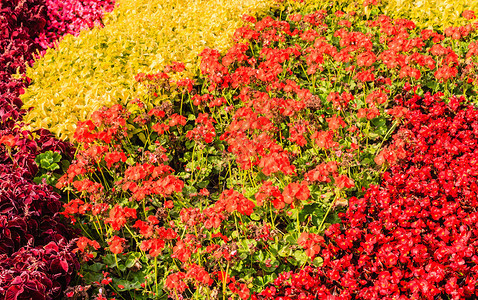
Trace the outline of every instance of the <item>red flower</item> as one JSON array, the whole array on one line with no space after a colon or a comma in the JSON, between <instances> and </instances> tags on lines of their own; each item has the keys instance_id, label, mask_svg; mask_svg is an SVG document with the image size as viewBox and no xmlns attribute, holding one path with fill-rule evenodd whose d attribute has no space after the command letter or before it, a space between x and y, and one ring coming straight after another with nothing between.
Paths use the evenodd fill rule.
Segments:
<instances>
[{"instance_id":1,"label":"red flower","mask_svg":"<svg viewBox=\"0 0 478 300\"><path fill-rule=\"evenodd\" d=\"M126 239L118 237L116 235L112 237L112 238L108 243L110 251L115 254L117 254L122 253L124 249L122 244L126 242Z\"/></svg>"},{"instance_id":2,"label":"red flower","mask_svg":"<svg viewBox=\"0 0 478 300\"><path fill-rule=\"evenodd\" d=\"M153 226L152 226L146 222L145 222L141 220L137 220L133 226L133 228L137 228L140 230L140 234L144 236L144 238L148 238L152 236L153 234Z\"/></svg>"},{"instance_id":3,"label":"red flower","mask_svg":"<svg viewBox=\"0 0 478 300\"><path fill-rule=\"evenodd\" d=\"M98 242L93 240L91 240L85 237L81 237L77 240L76 244L78 248L74 249L74 252L77 252L79 249L81 252L85 252L86 251L88 246L90 246L94 248L96 250L100 248L100 246Z\"/></svg>"},{"instance_id":4,"label":"red flower","mask_svg":"<svg viewBox=\"0 0 478 300\"><path fill-rule=\"evenodd\" d=\"M106 218L104 222L106 223L104 224L111 224L112 228L115 230L120 230L126 223L126 218L124 210L121 206L117 205L116 205L110 210L109 214L109 218Z\"/></svg>"},{"instance_id":5,"label":"red flower","mask_svg":"<svg viewBox=\"0 0 478 300\"><path fill-rule=\"evenodd\" d=\"M237 211L242 214L250 216L253 212L255 207L254 203L245 197L245 196L238 192L233 190L226 190L222 192L222 193L218 202L217 201L215 207L219 210L223 209L230 213Z\"/></svg>"},{"instance_id":6,"label":"red flower","mask_svg":"<svg viewBox=\"0 0 478 300\"><path fill-rule=\"evenodd\" d=\"M173 201L168 200L170 201L165 201L164 203L164 207L170 209L174 208L174 204Z\"/></svg>"},{"instance_id":7,"label":"red flower","mask_svg":"<svg viewBox=\"0 0 478 300\"><path fill-rule=\"evenodd\" d=\"M185 274L182 272L177 272L167 276L165 283L166 288L170 290L175 290L180 293L184 292L187 288L187 284L183 281L185 278Z\"/></svg>"},{"instance_id":8,"label":"red flower","mask_svg":"<svg viewBox=\"0 0 478 300\"><path fill-rule=\"evenodd\" d=\"M5 135L0 138L0 144L3 144L8 147L12 147L14 146L16 142L15 141L15 137L12 135Z\"/></svg>"},{"instance_id":9,"label":"red flower","mask_svg":"<svg viewBox=\"0 0 478 300\"><path fill-rule=\"evenodd\" d=\"M473 19L477 16L475 16L475 12L470 10L464 10L462 14L463 17L469 20Z\"/></svg>"},{"instance_id":10,"label":"red flower","mask_svg":"<svg viewBox=\"0 0 478 300\"><path fill-rule=\"evenodd\" d=\"M302 232L298 239L297 244L303 248L306 249L306 255L310 257L312 259L314 259L316 255L320 252L321 248L320 244L325 242L324 238L321 236L317 234Z\"/></svg>"},{"instance_id":11,"label":"red flower","mask_svg":"<svg viewBox=\"0 0 478 300\"><path fill-rule=\"evenodd\" d=\"M306 182L304 181L300 183L296 182L293 182L288 185L285 187L283 192L284 202L290 204L297 200L305 201L306 200L310 197L310 192Z\"/></svg>"},{"instance_id":12,"label":"red flower","mask_svg":"<svg viewBox=\"0 0 478 300\"><path fill-rule=\"evenodd\" d=\"M380 90L376 90L372 92L366 97L366 102L370 105L372 106L384 104L388 99L388 96Z\"/></svg>"},{"instance_id":13,"label":"red flower","mask_svg":"<svg viewBox=\"0 0 478 300\"><path fill-rule=\"evenodd\" d=\"M91 132L96 129L96 127L91 120L88 120L84 122L78 122L77 127L74 134L74 138L77 142L81 143L81 142L85 143L89 143L93 142L96 138L96 134Z\"/></svg>"},{"instance_id":14,"label":"red flower","mask_svg":"<svg viewBox=\"0 0 478 300\"><path fill-rule=\"evenodd\" d=\"M193 264L189 265L188 269L189 269L185 276L187 277L185 278L191 278L204 285L210 285L214 282L213 281L210 277L209 273L202 267L193 263Z\"/></svg>"},{"instance_id":15,"label":"red flower","mask_svg":"<svg viewBox=\"0 0 478 300\"><path fill-rule=\"evenodd\" d=\"M334 131L342 127L345 127L347 124L344 122L342 117L340 116L334 115L331 117L326 119L326 120L328 123L329 129Z\"/></svg>"},{"instance_id":16,"label":"red flower","mask_svg":"<svg viewBox=\"0 0 478 300\"><path fill-rule=\"evenodd\" d=\"M156 257L161 254L162 249L165 247L165 241L161 239L153 239L149 240L143 240L139 248L143 251L148 251L149 249L149 253L151 257Z\"/></svg>"},{"instance_id":17,"label":"red flower","mask_svg":"<svg viewBox=\"0 0 478 300\"><path fill-rule=\"evenodd\" d=\"M374 81L375 77L374 72L373 74L371 70L364 70L364 71L357 73L354 78L355 78L363 82L369 82Z\"/></svg>"},{"instance_id":18,"label":"red flower","mask_svg":"<svg viewBox=\"0 0 478 300\"><path fill-rule=\"evenodd\" d=\"M185 124L186 126L187 120L185 116L179 115L175 113L176 114L171 115L170 120L168 125L171 127L178 125L184 126Z\"/></svg>"},{"instance_id":19,"label":"red flower","mask_svg":"<svg viewBox=\"0 0 478 300\"><path fill-rule=\"evenodd\" d=\"M155 115L157 118L161 118L165 117L165 112L162 110L156 109L158 108L155 108L151 109L148 113L149 116Z\"/></svg>"},{"instance_id":20,"label":"red flower","mask_svg":"<svg viewBox=\"0 0 478 300\"><path fill-rule=\"evenodd\" d=\"M104 159L106 163L108 168L112 168L110 167L115 163L120 161L125 162L126 162L127 159L125 154L121 151L112 151L114 152L110 152L106 153Z\"/></svg>"},{"instance_id":21,"label":"red flower","mask_svg":"<svg viewBox=\"0 0 478 300\"><path fill-rule=\"evenodd\" d=\"M373 52L369 51L366 51L357 56L357 65L360 66L364 66L368 67L372 65L376 60L376 56Z\"/></svg>"},{"instance_id":22,"label":"red flower","mask_svg":"<svg viewBox=\"0 0 478 300\"><path fill-rule=\"evenodd\" d=\"M347 188L351 188L354 187L354 181L350 178L345 175L340 175L336 177L334 177L335 181L335 183L339 189Z\"/></svg>"}]
</instances>

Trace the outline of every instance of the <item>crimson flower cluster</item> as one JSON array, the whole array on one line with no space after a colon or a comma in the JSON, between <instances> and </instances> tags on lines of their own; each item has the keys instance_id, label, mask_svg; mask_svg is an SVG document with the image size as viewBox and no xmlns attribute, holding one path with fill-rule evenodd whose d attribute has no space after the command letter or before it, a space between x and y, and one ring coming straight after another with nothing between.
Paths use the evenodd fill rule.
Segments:
<instances>
[{"instance_id":1,"label":"crimson flower cluster","mask_svg":"<svg viewBox=\"0 0 478 300\"><path fill-rule=\"evenodd\" d=\"M406 158L395 164L383 176L382 185L370 187L363 198L351 197L348 210L340 215L342 223L332 225L325 233L325 241L318 243L322 248L320 255L324 259L322 267L306 269L297 273L290 272L279 276L273 284L258 295L257 299L435 299L470 299L477 295L476 285L478 280L477 253L478 242L476 238L478 214L474 208L478 203L476 182L478 173L475 155L478 143L478 111L475 107L462 105L464 98L452 97L447 105L442 98L442 94L427 94L423 97L415 95L396 99L398 104L409 110L406 116L408 122L395 133L395 140L406 140L408 145ZM305 236L302 243L307 244Z\"/></svg>"}]
</instances>

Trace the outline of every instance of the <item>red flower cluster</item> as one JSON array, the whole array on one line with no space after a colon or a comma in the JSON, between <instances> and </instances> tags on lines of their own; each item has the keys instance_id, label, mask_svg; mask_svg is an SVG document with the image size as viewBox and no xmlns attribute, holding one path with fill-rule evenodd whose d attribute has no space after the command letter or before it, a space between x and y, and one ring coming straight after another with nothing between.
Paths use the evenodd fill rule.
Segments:
<instances>
[{"instance_id":1,"label":"red flower cluster","mask_svg":"<svg viewBox=\"0 0 478 300\"><path fill-rule=\"evenodd\" d=\"M321 246L319 245L324 243L324 238L320 235L312 233L302 232L298 239L297 244L305 249L306 249L306 254L313 260L320 252Z\"/></svg>"},{"instance_id":2,"label":"red flower cluster","mask_svg":"<svg viewBox=\"0 0 478 300\"><path fill-rule=\"evenodd\" d=\"M215 126L212 124L217 122L214 119L209 117L208 113L200 113L196 119L197 126L191 130L186 133L187 138L192 140L203 141L207 143L211 143L216 135Z\"/></svg>"},{"instance_id":3,"label":"red flower cluster","mask_svg":"<svg viewBox=\"0 0 478 300\"><path fill-rule=\"evenodd\" d=\"M251 215L255 206L253 202L249 200L240 193L236 191L232 190L224 190L221 195L218 202L215 203L215 208L221 211L224 210L228 212L228 213L232 213L236 211L244 215Z\"/></svg>"},{"instance_id":4,"label":"red flower cluster","mask_svg":"<svg viewBox=\"0 0 478 300\"><path fill-rule=\"evenodd\" d=\"M478 168L474 156L478 143L478 110L473 107L465 107L459 104L465 99L453 98L448 105L443 102L440 93L435 95L426 94L423 98L416 96L405 99L397 98L398 104L408 108L407 123L396 135L395 141L408 139L406 157L384 174L381 186L372 186L363 199L351 197L347 212L341 215L342 223L332 225L326 232L326 239L317 243L322 248L320 255L324 259L323 266L317 269L309 268L294 275L287 273L278 277L273 287L267 287L257 298L275 299L279 296L294 298L305 292L305 299L311 296L322 299L434 299L438 298L469 299L477 296L478 271L476 251L478 244L473 235L477 228L478 215L473 207L478 204L477 185ZM300 238L300 244L308 246L309 234L303 233ZM307 287L301 281L287 280L292 276L303 277ZM311 243L309 252L316 253Z\"/></svg>"}]
</instances>

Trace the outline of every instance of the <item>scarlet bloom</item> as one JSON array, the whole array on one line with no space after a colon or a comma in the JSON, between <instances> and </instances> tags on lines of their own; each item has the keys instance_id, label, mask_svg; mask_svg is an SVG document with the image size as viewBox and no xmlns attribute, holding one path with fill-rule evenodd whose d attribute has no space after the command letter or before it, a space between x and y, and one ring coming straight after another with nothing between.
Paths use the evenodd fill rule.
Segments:
<instances>
[{"instance_id":1,"label":"scarlet bloom","mask_svg":"<svg viewBox=\"0 0 478 300\"><path fill-rule=\"evenodd\" d=\"M171 127L178 125L178 124L182 126L186 125L187 121L186 117L179 115L175 113L176 114L171 115L170 120L168 125Z\"/></svg>"},{"instance_id":2,"label":"scarlet bloom","mask_svg":"<svg viewBox=\"0 0 478 300\"><path fill-rule=\"evenodd\" d=\"M182 272L179 272L171 274L166 278L165 285L169 290L175 290L180 293L184 292L186 290L187 286L185 282L182 280L185 278L185 274Z\"/></svg>"},{"instance_id":3,"label":"scarlet bloom","mask_svg":"<svg viewBox=\"0 0 478 300\"><path fill-rule=\"evenodd\" d=\"M176 244L173 248L173 253L171 256L172 258L176 258L182 262L184 263L184 262L188 261L191 256L192 253L188 246L188 245L185 241L181 240L176 243Z\"/></svg>"},{"instance_id":4,"label":"scarlet bloom","mask_svg":"<svg viewBox=\"0 0 478 300\"><path fill-rule=\"evenodd\" d=\"M114 152L110 152L106 153L104 159L106 163L108 168L112 168L110 167L115 163L120 161L125 162L126 162L127 159L125 154L122 152L116 151L112 151Z\"/></svg>"},{"instance_id":5,"label":"scarlet bloom","mask_svg":"<svg viewBox=\"0 0 478 300\"><path fill-rule=\"evenodd\" d=\"M379 90L376 90L372 92L366 97L366 102L370 105L374 106L383 104L388 100L388 96L386 94Z\"/></svg>"},{"instance_id":6,"label":"scarlet bloom","mask_svg":"<svg viewBox=\"0 0 478 300\"><path fill-rule=\"evenodd\" d=\"M328 118L326 119L328 123L329 129L333 130L334 131L342 127L345 127L346 125L346 124L341 116L340 116L335 115L330 118Z\"/></svg>"},{"instance_id":7,"label":"scarlet bloom","mask_svg":"<svg viewBox=\"0 0 478 300\"><path fill-rule=\"evenodd\" d=\"M161 118L165 117L165 112L162 110L156 109L158 108L155 108L151 109L148 113L149 116L155 115L157 118Z\"/></svg>"},{"instance_id":8,"label":"scarlet bloom","mask_svg":"<svg viewBox=\"0 0 478 300\"><path fill-rule=\"evenodd\" d=\"M210 277L209 273L202 267L193 263L189 267L189 269L186 275L187 278L192 278L196 280L196 281L205 285L211 285L213 281Z\"/></svg>"},{"instance_id":9,"label":"scarlet bloom","mask_svg":"<svg viewBox=\"0 0 478 300\"><path fill-rule=\"evenodd\" d=\"M13 147L15 144L15 139L13 135L7 135L0 138L0 144L3 144L8 147Z\"/></svg>"},{"instance_id":10,"label":"scarlet bloom","mask_svg":"<svg viewBox=\"0 0 478 300\"><path fill-rule=\"evenodd\" d=\"M354 78L355 78L363 82L369 82L374 81L375 77L374 73L373 73L369 70L364 70L364 71L357 73Z\"/></svg>"},{"instance_id":11,"label":"scarlet bloom","mask_svg":"<svg viewBox=\"0 0 478 300\"><path fill-rule=\"evenodd\" d=\"M324 242L325 241L323 237L317 234L302 232L297 241L298 245L305 249L306 249L306 255L310 257L312 259L320 252L321 248L320 244Z\"/></svg>"},{"instance_id":12,"label":"scarlet bloom","mask_svg":"<svg viewBox=\"0 0 478 300\"><path fill-rule=\"evenodd\" d=\"M306 182L299 183L297 182L293 182L289 184L289 185L285 187L283 192L284 202L289 204L293 202L295 199L304 201L308 199L310 196L310 192Z\"/></svg>"},{"instance_id":13,"label":"scarlet bloom","mask_svg":"<svg viewBox=\"0 0 478 300\"><path fill-rule=\"evenodd\" d=\"M340 175L336 177L334 177L337 187L341 189L346 188L350 188L354 187L354 181L350 178L345 175Z\"/></svg>"},{"instance_id":14,"label":"scarlet bloom","mask_svg":"<svg viewBox=\"0 0 478 300\"><path fill-rule=\"evenodd\" d=\"M149 253L151 257L157 257L160 253L161 255L161 250L165 247L165 243L164 240L160 239L153 239L149 240L143 240L140 246L141 251L145 251L149 250Z\"/></svg>"},{"instance_id":15,"label":"scarlet bloom","mask_svg":"<svg viewBox=\"0 0 478 300\"><path fill-rule=\"evenodd\" d=\"M408 111L408 109L404 107L400 106L395 106L391 109L386 110L387 113L397 119L399 119L406 115Z\"/></svg>"},{"instance_id":16,"label":"scarlet bloom","mask_svg":"<svg viewBox=\"0 0 478 300\"><path fill-rule=\"evenodd\" d=\"M462 16L466 19L470 20L476 18L475 13L474 11L468 10L464 10L462 14Z\"/></svg>"},{"instance_id":17,"label":"scarlet bloom","mask_svg":"<svg viewBox=\"0 0 478 300\"><path fill-rule=\"evenodd\" d=\"M110 210L109 214L109 218L105 219L105 224L111 224L112 228L115 230L120 230L126 223L126 218L124 210L121 206L117 205L116 205Z\"/></svg>"},{"instance_id":18,"label":"scarlet bloom","mask_svg":"<svg viewBox=\"0 0 478 300\"><path fill-rule=\"evenodd\" d=\"M250 292L249 288L245 285L247 284L239 284L239 290L238 288L237 293L242 300L245 300L249 298Z\"/></svg>"},{"instance_id":19,"label":"scarlet bloom","mask_svg":"<svg viewBox=\"0 0 478 300\"><path fill-rule=\"evenodd\" d=\"M357 57L357 65L360 66L366 66L368 67L372 65L376 60L376 56L373 52L369 51L365 52L364 52Z\"/></svg>"},{"instance_id":20,"label":"scarlet bloom","mask_svg":"<svg viewBox=\"0 0 478 300\"><path fill-rule=\"evenodd\" d=\"M254 210L255 204L240 193L236 191L232 190L223 191L218 202L216 203L215 207L219 210L225 210L230 213L237 211L242 214L250 216Z\"/></svg>"},{"instance_id":21,"label":"scarlet bloom","mask_svg":"<svg viewBox=\"0 0 478 300\"><path fill-rule=\"evenodd\" d=\"M109 248L112 253L117 254L122 253L124 249L123 244L125 241L126 243L126 239L118 237L119 236L113 236L113 238L108 242Z\"/></svg>"},{"instance_id":22,"label":"scarlet bloom","mask_svg":"<svg viewBox=\"0 0 478 300\"><path fill-rule=\"evenodd\" d=\"M77 241L76 243L78 248L74 249L74 252L77 252L79 249L81 252L85 252L86 248L87 250L88 245L93 247L96 250L100 248L100 246L98 242L93 240L91 240L85 237L80 237Z\"/></svg>"},{"instance_id":23,"label":"scarlet bloom","mask_svg":"<svg viewBox=\"0 0 478 300\"><path fill-rule=\"evenodd\" d=\"M144 236L144 238L148 238L152 236L153 234L153 226L141 220L137 220L133 226L133 228L137 228L140 230L140 234Z\"/></svg>"},{"instance_id":24,"label":"scarlet bloom","mask_svg":"<svg viewBox=\"0 0 478 300\"><path fill-rule=\"evenodd\" d=\"M167 200L169 201L165 201L164 203L164 207L170 209L171 209L175 206L174 205L173 201Z\"/></svg>"}]
</instances>

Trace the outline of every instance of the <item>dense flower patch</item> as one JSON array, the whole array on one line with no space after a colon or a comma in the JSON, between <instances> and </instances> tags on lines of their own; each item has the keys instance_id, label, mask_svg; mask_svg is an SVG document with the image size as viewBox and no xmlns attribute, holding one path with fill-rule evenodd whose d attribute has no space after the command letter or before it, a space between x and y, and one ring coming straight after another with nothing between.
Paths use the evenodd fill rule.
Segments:
<instances>
[{"instance_id":1,"label":"dense flower patch","mask_svg":"<svg viewBox=\"0 0 478 300\"><path fill-rule=\"evenodd\" d=\"M77 298L176 299L434 299L438 298L465 299L476 297L476 212L476 134L478 111L469 103L476 103L478 22L439 31L417 29L413 21L382 16L374 1L366 1L364 10L343 12L332 6L306 14L280 10L260 20L244 14L245 26L237 29L233 37L235 44L224 53L208 48L201 52L200 76L184 79L185 64L176 62L153 74L140 73L134 78L147 93L124 105L101 108L77 126L74 136L78 149L71 164L55 186L66 194L62 212L58 196L46 183L56 183L64 159L72 158L71 144L54 140L45 129L31 134L8 118L0 140L0 159L5 163L0 172L1 202L0 292L8 298L54 298L62 296ZM60 221L60 213L83 234L69 243L66 238L72 234ZM73 13L51 11L52 20L72 18ZM73 30L57 22L58 31L38 39ZM96 20L94 16L73 23L79 28ZM467 10L464 19L474 20L474 13ZM80 278L70 281L79 268Z\"/></svg>"},{"instance_id":2,"label":"dense flower patch","mask_svg":"<svg viewBox=\"0 0 478 300\"><path fill-rule=\"evenodd\" d=\"M103 26L102 20L105 12L111 12L115 4L115 0L71 0L65 1L47 0L45 1L47 12L47 23L43 32L36 38L35 42L39 44L43 50L54 47L56 42L67 34L78 35L82 29L89 29L98 26Z\"/></svg>"},{"instance_id":3,"label":"dense flower patch","mask_svg":"<svg viewBox=\"0 0 478 300\"><path fill-rule=\"evenodd\" d=\"M51 164L49 158L52 154L64 162L72 159L74 151L71 144L54 138L48 130L42 129L32 132L25 130L21 121L25 111L21 109L22 103L19 98L28 84L13 74L24 74L26 66L33 62L33 56L39 51L43 50L63 34L72 33L82 28L80 24L84 21L94 21L101 15L100 2L94 0L93 15L83 14L67 30L60 26L61 21L74 20L69 14L68 5L65 1L28 1L2 0L0 4L0 62L2 66L0 73L0 297L7 299L57 299L63 296L63 292L79 268L78 261L72 252L72 246L69 242L73 235L72 229L66 227L59 214L61 208L60 195L53 191L52 187L42 183L40 177L35 178L40 169L45 179L54 178L60 166ZM64 6L63 15L53 18L52 14L60 2ZM86 4L75 1L67 3L75 6ZM44 155L41 160L37 159L40 154Z\"/></svg>"},{"instance_id":4,"label":"dense flower patch","mask_svg":"<svg viewBox=\"0 0 478 300\"><path fill-rule=\"evenodd\" d=\"M439 32L432 30L420 30L409 20L394 20L375 11L368 15L360 11L348 13L331 9L305 14L287 14L258 20L245 14L248 25L237 29L234 35L235 44L222 56L219 51L206 48L201 54L201 75L192 79L178 79L185 68L182 63L173 63L157 74L137 74L135 79L147 89L148 94L123 106L117 105L97 111L87 121L78 123L74 137L80 149L67 173L60 178L57 187L72 192L62 214L83 230L85 236L77 239L75 252L84 260L81 265L84 282L70 291L72 297L87 293L101 297L120 295L133 299L199 297L268 298L281 297L312 299L326 295L369 299L401 294L420 298L455 293L453 288L443 289L444 276L431 279L422 275L436 267L457 278L457 297L465 297L474 291L458 291L469 273L452 261L430 259L445 245L437 231L444 220L432 218L438 208L443 208L439 190L434 191L427 205L416 200L424 195L422 188L452 189L446 181L424 186L434 175L425 176L414 147L430 141L421 125L438 126L425 132L446 139L443 132L456 118L446 105L455 110L461 109L459 102L476 102L476 23ZM412 180L406 190L397 184L402 173ZM378 188L382 170L388 167L392 170L383 177L382 188ZM432 219L422 219L421 212L428 210ZM430 281L429 286L416 290L423 280ZM427 237L423 232L427 225L434 229ZM449 151L451 141L443 142ZM459 205L452 211L460 214ZM455 234L450 226L448 235Z\"/></svg>"},{"instance_id":5,"label":"dense flower patch","mask_svg":"<svg viewBox=\"0 0 478 300\"><path fill-rule=\"evenodd\" d=\"M363 198L350 198L348 211L341 215L342 224L333 224L325 233L325 239L319 243L322 248L320 254L324 259L323 265L316 269L309 268L295 274L291 272L280 275L273 284L258 295L257 299L345 299L443 299L470 299L476 296L477 267L476 212L476 182L477 170L476 159L478 111L475 107L462 105L464 99L453 98L446 104L441 93L421 97L411 94L398 98L399 104L410 109L406 117L407 125L400 128L394 136L394 141L405 140L409 146L405 159L385 173L381 185L371 187Z\"/></svg>"},{"instance_id":6,"label":"dense flower patch","mask_svg":"<svg viewBox=\"0 0 478 300\"><path fill-rule=\"evenodd\" d=\"M8 119L18 120L26 112L20 109L22 104L19 96L27 85L24 81L12 78L11 74L23 74L28 66L32 64L34 56L38 51L42 52L53 45L57 39L66 34L75 34L80 30L87 27L91 27L98 23L103 14L104 9L111 10L113 1L79 1L29 0L25 1L13 0L1 0L0 5L0 14L2 21L0 25L0 63L2 67L0 71L0 120L2 125Z\"/></svg>"},{"instance_id":7,"label":"dense flower patch","mask_svg":"<svg viewBox=\"0 0 478 300\"><path fill-rule=\"evenodd\" d=\"M46 12L44 2L40 0L32 0L30 1L1 1L0 14L2 21L0 24L1 33L0 40L0 63L2 67L0 71L0 109L1 123L4 127L4 122L9 118L19 119L20 115L20 108L22 104L18 97L19 90L25 85L19 80L12 80L11 75L18 71L23 73L27 64L30 63L34 52L39 49L39 45L34 43L34 39L41 33L46 23Z\"/></svg>"}]
</instances>

